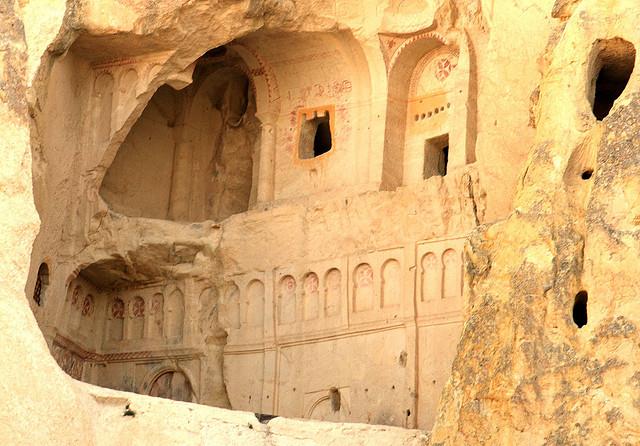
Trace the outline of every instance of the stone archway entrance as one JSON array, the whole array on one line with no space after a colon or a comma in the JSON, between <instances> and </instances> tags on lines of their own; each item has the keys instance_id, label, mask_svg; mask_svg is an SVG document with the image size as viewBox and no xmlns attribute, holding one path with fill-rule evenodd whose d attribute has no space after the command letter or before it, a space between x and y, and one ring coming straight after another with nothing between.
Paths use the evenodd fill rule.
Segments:
<instances>
[{"instance_id":1,"label":"stone archway entrance","mask_svg":"<svg viewBox=\"0 0 640 446\"><path fill-rule=\"evenodd\" d=\"M194 402L192 386L185 374L179 371L168 371L159 375L153 382L150 388L149 395L164 398L180 401Z\"/></svg>"}]
</instances>

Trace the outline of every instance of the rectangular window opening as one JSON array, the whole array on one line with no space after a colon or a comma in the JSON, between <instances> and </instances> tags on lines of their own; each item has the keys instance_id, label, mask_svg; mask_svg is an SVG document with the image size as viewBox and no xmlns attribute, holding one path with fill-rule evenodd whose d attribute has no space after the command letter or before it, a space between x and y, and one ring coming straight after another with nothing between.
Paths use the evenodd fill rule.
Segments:
<instances>
[{"instance_id":1,"label":"rectangular window opening","mask_svg":"<svg viewBox=\"0 0 640 446\"><path fill-rule=\"evenodd\" d=\"M299 145L299 159L311 159L329 152L332 148L332 139L330 117L330 113L326 110L323 116L314 116L310 119L306 119L306 115L303 115L303 121L300 128Z\"/></svg>"},{"instance_id":2,"label":"rectangular window opening","mask_svg":"<svg viewBox=\"0 0 640 446\"><path fill-rule=\"evenodd\" d=\"M425 141L424 157L423 178L427 179L434 176L446 176L447 172L448 159L449 155L449 135L445 134Z\"/></svg>"}]
</instances>

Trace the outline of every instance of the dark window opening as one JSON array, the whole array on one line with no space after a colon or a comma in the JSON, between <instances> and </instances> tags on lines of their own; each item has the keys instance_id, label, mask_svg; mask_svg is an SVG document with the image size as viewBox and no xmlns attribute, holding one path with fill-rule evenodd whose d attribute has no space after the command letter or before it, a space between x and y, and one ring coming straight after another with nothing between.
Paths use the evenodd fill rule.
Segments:
<instances>
[{"instance_id":1,"label":"dark window opening","mask_svg":"<svg viewBox=\"0 0 640 446\"><path fill-rule=\"evenodd\" d=\"M586 170L581 174L581 178L584 180L588 180L592 177L593 173L593 170L589 169L590 170Z\"/></svg>"},{"instance_id":2,"label":"dark window opening","mask_svg":"<svg viewBox=\"0 0 640 446\"><path fill-rule=\"evenodd\" d=\"M46 263L42 263L39 268L34 289L33 299L39 307L43 305L46 289L49 283L49 271L48 267Z\"/></svg>"},{"instance_id":3,"label":"dark window opening","mask_svg":"<svg viewBox=\"0 0 640 446\"><path fill-rule=\"evenodd\" d=\"M211 49L204 53L202 57L203 59L207 59L223 57L225 56L227 52L227 48L224 46L223 46Z\"/></svg>"},{"instance_id":4,"label":"dark window opening","mask_svg":"<svg viewBox=\"0 0 640 446\"><path fill-rule=\"evenodd\" d=\"M447 172L449 151L449 140L448 135L444 135L426 141L425 146L424 158L423 177L425 179L435 176L446 176Z\"/></svg>"},{"instance_id":5,"label":"dark window opening","mask_svg":"<svg viewBox=\"0 0 640 446\"><path fill-rule=\"evenodd\" d=\"M318 116L311 119L305 119L300 129L299 152L300 159L309 159L314 158L329 152L332 148L332 139L330 117L329 113L325 112L324 116Z\"/></svg>"},{"instance_id":6,"label":"dark window opening","mask_svg":"<svg viewBox=\"0 0 640 446\"><path fill-rule=\"evenodd\" d=\"M329 391L329 397L331 408L333 412L337 412L340 410L341 404L341 396L338 388L332 387Z\"/></svg>"},{"instance_id":7,"label":"dark window opening","mask_svg":"<svg viewBox=\"0 0 640 446\"><path fill-rule=\"evenodd\" d=\"M581 291L576 294L573 307L573 319L575 324L580 328L581 328L587 324L587 309L588 293L585 291Z\"/></svg>"},{"instance_id":8,"label":"dark window opening","mask_svg":"<svg viewBox=\"0 0 640 446\"><path fill-rule=\"evenodd\" d=\"M593 96L593 112L597 120L601 121L608 115L616 100L623 92L634 69L636 52L634 46L629 42L620 38L615 38L599 42L599 51L596 62L595 90Z\"/></svg>"},{"instance_id":9,"label":"dark window opening","mask_svg":"<svg viewBox=\"0 0 640 446\"><path fill-rule=\"evenodd\" d=\"M318 125L315 133L313 151L315 157L321 155L328 152L331 148L332 144L331 134L329 120L327 116L326 121L321 121Z\"/></svg>"}]
</instances>

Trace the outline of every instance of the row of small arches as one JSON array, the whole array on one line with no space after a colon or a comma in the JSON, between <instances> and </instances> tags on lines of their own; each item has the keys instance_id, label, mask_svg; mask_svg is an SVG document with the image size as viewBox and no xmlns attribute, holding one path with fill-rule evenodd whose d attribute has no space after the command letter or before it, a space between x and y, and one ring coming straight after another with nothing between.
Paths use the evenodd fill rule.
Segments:
<instances>
[{"instance_id":1,"label":"row of small arches","mask_svg":"<svg viewBox=\"0 0 640 446\"><path fill-rule=\"evenodd\" d=\"M126 116L123 112L119 116L115 116L115 124L114 121L113 110L121 110L125 108L125 104L131 106L135 105L135 100L137 93L139 82L139 75L137 70L133 68L123 69L119 76L115 76L111 72L104 71L97 75L94 81L93 90L93 122L96 123L95 134L95 142L99 144L109 140L112 129L117 127ZM146 78L151 78L157 68L152 65L146 74ZM118 104L114 104L114 93L117 93L115 100ZM117 89L115 78L117 77Z\"/></svg>"},{"instance_id":2,"label":"row of small arches","mask_svg":"<svg viewBox=\"0 0 640 446\"><path fill-rule=\"evenodd\" d=\"M81 333L89 338L95 330L95 298L91 293L87 293L80 285L76 285L67 296L65 303L64 313L66 318L66 327L68 331Z\"/></svg>"},{"instance_id":3,"label":"row of small arches","mask_svg":"<svg viewBox=\"0 0 640 446\"><path fill-rule=\"evenodd\" d=\"M324 317L332 317L340 314L343 296L342 273L338 268L330 268L321 276L312 271L305 274L298 280L291 274L284 275L277 283L276 296L276 316L279 325L291 324L301 320L312 320ZM391 257L383 263L378 277L371 264L364 262L357 265L353 271L351 302L353 312L362 312L379 308L383 309L400 306L403 294L403 274L400 261ZM237 284L231 283L224 294L220 306L220 321L225 328L262 327L264 320L265 292L264 283L258 279L253 279L247 283L243 294ZM422 300L435 299L435 294L440 293L442 297L456 297L461 295L462 275L462 264L460 254L453 249L446 249L440 257L431 251L422 256Z\"/></svg>"},{"instance_id":4,"label":"row of small arches","mask_svg":"<svg viewBox=\"0 0 640 446\"><path fill-rule=\"evenodd\" d=\"M300 320L312 320L322 317L331 317L340 314L341 309L342 281L342 274L338 268L330 268L323 276L322 285L318 276L315 272L308 272L302 278L302 290L298 292L296 279L291 275L286 275L279 280L277 303L279 324L290 324Z\"/></svg>"},{"instance_id":5,"label":"row of small arches","mask_svg":"<svg viewBox=\"0 0 640 446\"><path fill-rule=\"evenodd\" d=\"M428 252L424 254L421 260L421 301L428 301L440 298L451 298L460 296L462 289L462 260L460 254L453 249L446 249L440 257L433 252Z\"/></svg>"},{"instance_id":6,"label":"row of small arches","mask_svg":"<svg viewBox=\"0 0 640 446\"><path fill-rule=\"evenodd\" d=\"M108 340L113 341L131 340L147 338L151 339L172 338L181 337L184 323L184 300L181 292L177 289L166 300L162 293L156 293L146 299L140 295L130 298L112 297L108 303L106 316L108 328Z\"/></svg>"}]
</instances>

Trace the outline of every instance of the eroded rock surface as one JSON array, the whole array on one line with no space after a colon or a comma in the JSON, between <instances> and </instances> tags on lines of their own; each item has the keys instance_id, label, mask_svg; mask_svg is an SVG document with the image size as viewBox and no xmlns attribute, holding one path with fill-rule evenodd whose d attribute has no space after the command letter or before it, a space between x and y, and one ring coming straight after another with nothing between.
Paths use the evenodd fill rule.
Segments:
<instances>
[{"instance_id":1,"label":"eroded rock surface","mask_svg":"<svg viewBox=\"0 0 640 446\"><path fill-rule=\"evenodd\" d=\"M4 235L2 330L6 358L16 358L0 368L6 387L0 436L14 443L101 444L148 442L255 444L637 444L635 279L637 251L637 118L640 105L636 60L638 11L631 1L615 0L493 2L459 1L111 2L44 2L33 0L3 7L2 76ZM33 159L33 196L41 221L39 236L31 195L31 155ZM338 422L292 421L284 416ZM386 427L342 423L347 421L398 426Z\"/></svg>"}]
</instances>

